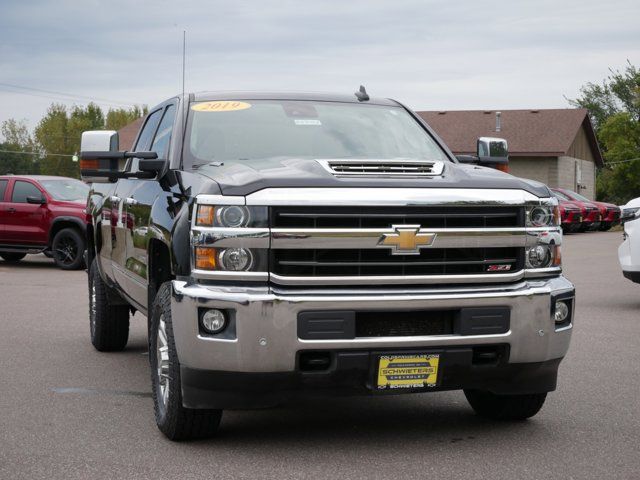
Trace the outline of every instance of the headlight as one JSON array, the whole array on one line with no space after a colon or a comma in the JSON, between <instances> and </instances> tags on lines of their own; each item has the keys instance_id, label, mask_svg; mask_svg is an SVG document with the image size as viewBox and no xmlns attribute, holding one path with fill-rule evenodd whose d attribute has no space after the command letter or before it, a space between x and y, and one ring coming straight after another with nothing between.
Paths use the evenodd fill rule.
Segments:
<instances>
[{"instance_id":1,"label":"headlight","mask_svg":"<svg viewBox=\"0 0 640 480\"><path fill-rule=\"evenodd\" d=\"M548 206L534 206L529 212L528 216L528 220L529 226L539 227L543 227L552 225L557 224L557 220L559 216L559 211L558 207Z\"/></svg>"},{"instance_id":2,"label":"headlight","mask_svg":"<svg viewBox=\"0 0 640 480\"><path fill-rule=\"evenodd\" d=\"M197 205L195 227L202 227L240 228L247 227L254 228L268 226L268 212L266 207L250 207L239 205L227 205L217 206L205 204Z\"/></svg>"},{"instance_id":3,"label":"headlight","mask_svg":"<svg viewBox=\"0 0 640 480\"><path fill-rule=\"evenodd\" d=\"M248 209L243 206L231 205L233 206L227 206L217 207L215 214L217 222L220 226L234 228L247 226L250 220L250 214Z\"/></svg>"},{"instance_id":4,"label":"headlight","mask_svg":"<svg viewBox=\"0 0 640 480\"><path fill-rule=\"evenodd\" d=\"M228 248L220 250L219 254L218 252L219 265L222 269L230 271L245 271L251 269L253 257L249 250L242 248Z\"/></svg>"},{"instance_id":5,"label":"headlight","mask_svg":"<svg viewBox=\"0 0 640 480\"><path fill-rule=\"evenodd\" d=\"M545 268L551 265L552 255L551 248L547 245L537 245L527 250L526 255L526 262L528 268Z\"/></svg>"}]
</instances>

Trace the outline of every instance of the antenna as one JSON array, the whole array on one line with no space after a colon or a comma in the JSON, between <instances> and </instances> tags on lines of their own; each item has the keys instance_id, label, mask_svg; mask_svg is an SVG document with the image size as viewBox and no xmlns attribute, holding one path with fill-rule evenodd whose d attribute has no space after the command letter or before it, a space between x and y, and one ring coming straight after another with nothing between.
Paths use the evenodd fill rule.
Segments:
<instances>
[{"instance_id":1,"label":"antenna","mask_svg":"<svg viewBox=\"0 0 640 480\"><path fill-rule=\"evenodd\" d=\"M185 88L185 68L186 46L186 30L183 30L183 40L182 71L182 92L184 98Z\"/></svg>"}]
</instances>

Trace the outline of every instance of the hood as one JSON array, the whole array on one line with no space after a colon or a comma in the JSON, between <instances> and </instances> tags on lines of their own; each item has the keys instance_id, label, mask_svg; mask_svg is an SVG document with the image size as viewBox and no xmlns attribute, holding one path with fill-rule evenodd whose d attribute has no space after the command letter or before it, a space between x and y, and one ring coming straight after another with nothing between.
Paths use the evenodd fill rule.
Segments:
<instances>
[{"instance_id":1,"label":"hood","mask_svg":"<svg viewBox=\"0 0 640 480\"><path fill-rule=\"evenodd\" d=\"M497 170L479 166L446 162L441 176L410 178L360 177L337 177L326 169L317 160L311 159L279 158L245 161L228 161L208 164L198 168L195 173L206 176L217 182L223 195L247 195L266 188L323 187L367 187L448 188L504 189L521 189L539 197L548 197L552 195L545 185L534 182L528 182Z\"/></svg>"},{"instance_id":2,"label":"hood","mask_svg":"<svg viewBox=\"0 0 640 480\"><path fill-rule=\"evenodd\" d=\"M566 209L570 209L581 210L581 208L579 204L572 202L574 201L569 201L561 200L560 203L561 206Z\"/></svg>"}]
</instances>

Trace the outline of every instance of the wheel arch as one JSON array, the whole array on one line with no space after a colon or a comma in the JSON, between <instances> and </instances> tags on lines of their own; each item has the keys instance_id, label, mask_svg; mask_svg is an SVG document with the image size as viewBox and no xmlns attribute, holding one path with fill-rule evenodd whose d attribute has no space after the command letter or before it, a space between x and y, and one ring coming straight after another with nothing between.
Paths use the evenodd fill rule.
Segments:
<instances>
[{"instance_id":1,"label":"wheel arch","mask_svg":"<svg viewBox=\"0 0 640 480\"><path fill-rule=\"evenodd\" d=\"M76 217L68 216L63 216L59 217L56 217L52 222L49 232L48 244L51 249L51 247L56 234L63 229L68 228L74 228L87 240L87 224L80 219Z\"/></svg>"},{"instance_id":2,"label":"wheel arch","mask_svg":"<svg viewBox=\"0 0 640 480\"><path fill-rule=\"evenodd\" d=\"M169 246L164 242L157 238L151 238L149 242L148 249L148 312L151 312L153 302L160 287L163 283L174 279L175 275L172 266L171 251Z\"/></svg>"}]
</instances>

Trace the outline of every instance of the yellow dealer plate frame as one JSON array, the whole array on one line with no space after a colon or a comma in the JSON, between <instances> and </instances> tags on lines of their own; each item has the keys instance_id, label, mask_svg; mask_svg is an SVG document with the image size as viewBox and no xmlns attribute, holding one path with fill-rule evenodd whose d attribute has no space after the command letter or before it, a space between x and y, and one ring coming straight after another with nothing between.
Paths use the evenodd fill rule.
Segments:
<instances>
[{"instance_id":1,"label":"yellow dealer plate frame","mask_svg":"<svg viewBox=\"0 0 640 480\"><path fill-rule=\"evenodd\" d=\"M378 358L376 389L380 391L387 390L406 389L427 388L437 386L438 374L439 374L440 354L415 354L403 354L381 355Z\"/></svg>"}]
</instances>

